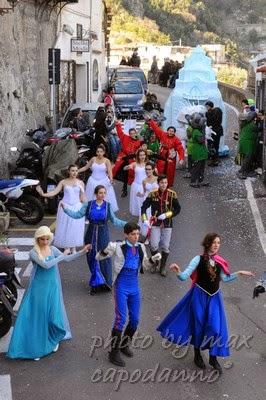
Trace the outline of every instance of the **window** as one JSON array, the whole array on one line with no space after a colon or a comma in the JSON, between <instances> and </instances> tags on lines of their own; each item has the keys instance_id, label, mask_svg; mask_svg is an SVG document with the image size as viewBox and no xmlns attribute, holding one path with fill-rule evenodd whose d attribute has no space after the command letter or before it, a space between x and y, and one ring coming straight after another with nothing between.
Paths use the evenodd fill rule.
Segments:
<instances>
[{"instance_id":1,"label":"window","mask_svg":"<svg viewBox=\"0 0 266 400\"><path fill-rule=\"evenodd\" d=\"M93 62L93 77L92 75L93 81L93 91L98 91L99 87L99 72L98 61L95 59Z\"/></svg>"},{"instance_id":2,"label":"window","mask_svg":"<svg viewBox=\"0 0 266 400\"><path fill-rule=\"evenodd\" d=\"M83 25L81 24L77 24L76 27L76 33L77 39L82 39L83 35Z\"/></svg>"}]
</instances>

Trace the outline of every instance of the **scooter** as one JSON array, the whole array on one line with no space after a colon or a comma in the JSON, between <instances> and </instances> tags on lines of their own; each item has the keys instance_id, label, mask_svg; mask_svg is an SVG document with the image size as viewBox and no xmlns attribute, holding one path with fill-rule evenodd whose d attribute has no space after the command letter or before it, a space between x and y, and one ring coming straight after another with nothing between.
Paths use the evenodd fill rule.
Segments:
<instances>
[{"instance_id":1,"label":"scooter","mask_svg":"<svg viewBox=\"0 0 266 400\"><path fill-rule=\"evenodd\" d=\"M42 219L44 215L44 212L42 204L40 200L31 194L36 186L39 184L39 180L27 179L12 179L10 180L0 180L0 202L1 200L8 211L13 211L20 220L26 224L31 224L33 225L39 223Z\"/></svg>"},{"instance_id":2,"label":"scooter","mask_svg":"<svg viewBox=\"0 0 266 400\"><path fill-rule=\"evenodd\" d=\"M7 247L6 249L0 249L0 338L7 334L11 327L12 323L12 317L15 317L15 313L13 309L17 301L18 295L17 286L21 287L20 280L15 270L16 264L13 251Z\"/></svg>"}]
</instances>

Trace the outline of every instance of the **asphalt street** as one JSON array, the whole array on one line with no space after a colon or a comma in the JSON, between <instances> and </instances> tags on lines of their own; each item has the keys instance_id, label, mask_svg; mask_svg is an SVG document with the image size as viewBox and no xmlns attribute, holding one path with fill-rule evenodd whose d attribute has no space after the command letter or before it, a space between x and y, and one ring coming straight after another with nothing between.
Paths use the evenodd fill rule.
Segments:
<instances>
[{"instance_id":1,"label":"asphalt street","mask_svg":"<svg viewBox=\"0 0 266 400\"><path fill-rule=\"evenodd\" d=\"M139 334L146 337L135 342L134 359L126 359L126 368L121 370L107 361L107 341L114 315L112 295L107 293L90 296L87 284L88 272L85 257L71 263L60 266L65 303L72 331L73 339L61 344L57 353L48 356L37 362L5 359L4 350L8 343L8 338L0 339L0 394L0 400L47 400L126 400L188 400L197 399L264 400L266 396L265 376L266 344L266 297L262 294L256 301L251 298L256 278L244 278L222 285L223 295L231 338L231 357L221 360L224 370L223 376L218 377L209 369L199 376L193 362L193 352L166 347L156 331L156 327L164 316L188 290L190 282L179 282L175 274L169 272L166 278L148 273L140 276L142 291L142 313ZM221 254L230 261L231 270L249 269L255 272L257 277L265 270L266 250L265 230L266 226L265 189L259 178L246 182L238 180L234 160L236 143L231 139L231 132L236 128L236 118L233 110L227 106L229 122L226 142L230 147L230 157L223 159L219 167L207 170L207 178L211 186L194 190L183 176L185 171L177 170L174 189L178 192L181 209L180 215L175 218L169 262L176 261L183 269L191 258L201 251L200 243L206 232L218 232L222 238ZM25 271L29 263L26 254L31 247L30 242L13 239L13 244L26 256L18 261L25 286L29 279ZM24 229L16 220L12 220L9 238L31 238L34 231ZM120 199L121 184L116 181L115 186L120 209L117 215L123 219L129 220L128 205L129 198ZM157 92L163 104L170 90L153 86L151 90ZM112 240L123 239L122 231L110 226ZM43 221L50 226L55 219L49 218ZM12 389L12 398L10 392L9 385ZM204 356L207 362L207 352Z\"/></svg>"}]
</instances>

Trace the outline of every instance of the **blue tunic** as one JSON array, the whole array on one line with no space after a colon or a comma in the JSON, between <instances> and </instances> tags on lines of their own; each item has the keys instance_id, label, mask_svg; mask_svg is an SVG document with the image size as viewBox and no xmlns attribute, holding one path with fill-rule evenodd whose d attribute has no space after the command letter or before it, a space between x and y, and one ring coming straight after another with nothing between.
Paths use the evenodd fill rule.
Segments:
<instances>
[{"instance_id":1,"label":"blue tunic","mask_svg":"<svg viewBox=\"0 0 266 400\"><path fill-rule=\"evenodd\" d=\"M200 349L209 349L210 355L225 357L229 355L229 346L227 325L222 296L220 290L211 295L203 289L196 283L168 314L157 328L161 335L169 341L181 345L186 345L191 344ZM200 260L200 256L196 256L191 261L185 271L178 274L178 278L183 281L189 278L192 273L198 267ZM237 277L236 273L228 275L221 272L220 277L225 282L233 281Z\"/></svg>"},{"instance_id":2,"label":"blue tunic","mask_svg":"<svg viewBox=\"0 0 266 400\"><path fill-rule=\"evenodd\" d=\"M96 260L95 255L96 257L97 252L106 248L109 242L109 231L107 222L110 220L115 226L122 227L124 226L126 222L117 218L112 210L111 204L105 201L100 205L97 204L95 200L85 203L79 211L73 211L68 209L64 209L66 214L73 218L80 218L86 215L89 222L89 225L85 235L85 244L92 244L92 250L87 255L87 260L91 274L89 281L89 285L92 287L96 287L105 284L110 287L112 286L112 262L110 258L100 261Z\"/></svg>"},{"instance_id":3,"label":"blue tunic","mask_svg":"<svg viewBox=\"0 0 266 400\"><path fill-rule=\"evenodd\" d=\"M61 261L72 261L80 256L81 252L67 256L62 253L55 247L51 245L51 255L44 260L40 259L37 253L33 248L30 253L30 258L33 264L33 269L29 285L19 309L9 347L7 357L11 358L30 359L40 358L52 352L58 343L63 340L70 339L71 335L69 324L65 309L62 292L60 276L57 264Z\"/></svg>"}]
</instances>

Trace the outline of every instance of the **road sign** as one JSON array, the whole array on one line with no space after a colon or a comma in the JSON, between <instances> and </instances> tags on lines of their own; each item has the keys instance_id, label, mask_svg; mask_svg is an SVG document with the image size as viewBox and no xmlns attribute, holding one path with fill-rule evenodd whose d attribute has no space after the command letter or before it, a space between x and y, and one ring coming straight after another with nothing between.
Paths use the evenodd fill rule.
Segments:
<instances>
[{"instance_id":1,"label":"road sign","mask_svg":"<svg viewBox=\"0 0 266 400\"><path fill-rule=\"evenodd\" d=\"M89 40L87 39L71 39L71 52L89 52Z\"/></svg>"}]
</instances>

